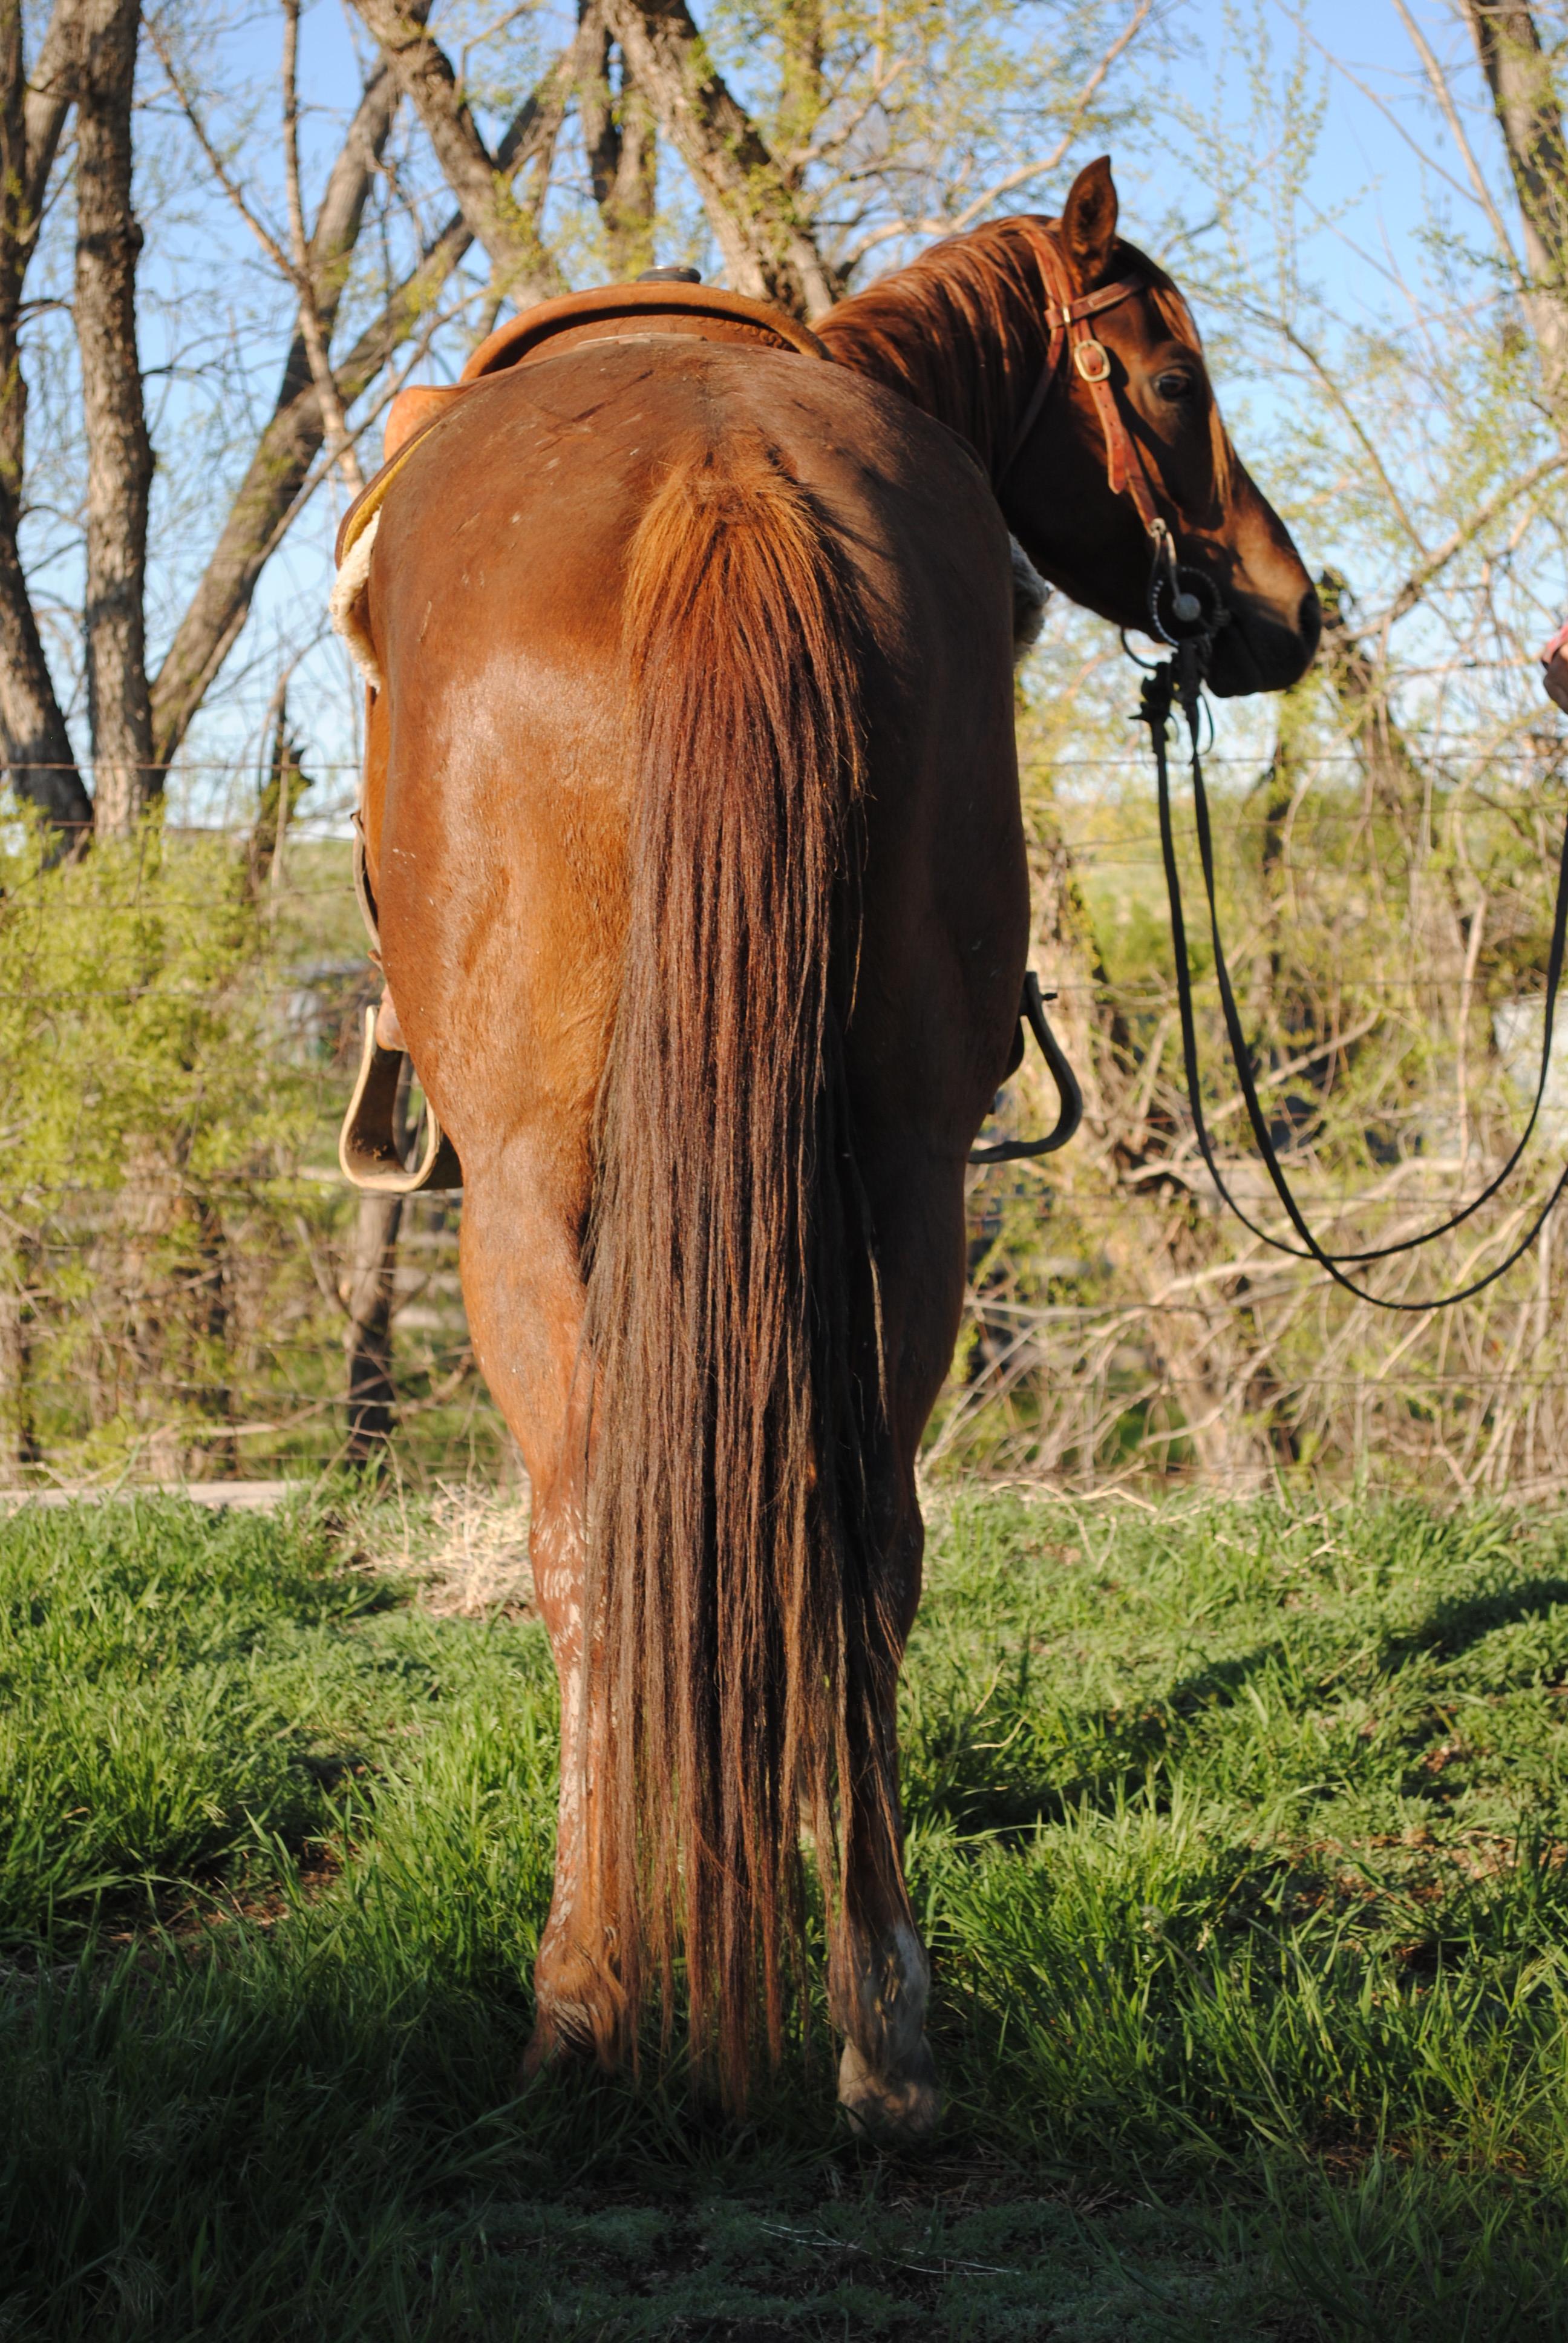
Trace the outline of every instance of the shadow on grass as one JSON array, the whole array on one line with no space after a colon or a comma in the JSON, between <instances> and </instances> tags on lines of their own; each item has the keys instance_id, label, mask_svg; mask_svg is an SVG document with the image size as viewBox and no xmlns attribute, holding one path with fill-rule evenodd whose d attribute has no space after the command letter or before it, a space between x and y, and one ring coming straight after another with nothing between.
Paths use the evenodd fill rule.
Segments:
<instances>
[{"instance_id":1,"label":"shadow on grass","mask_svg":"<svg viewBox=\"0 0 1568 2343\"><path fill-rule=\"evenodd\" d=\"M1441 1597L1417 1624L1385 1639L1381 1658L1383 1668L1392 1673L1413 1654L1432 1653L1448 1661L1458 1660L1483 1639L1503 1628L1541 1618L1558 1606L1568 1605L1568 1578L1535 1574L1488 1587L1478 1594Z\"/></svg>"},{"instance_id":2,"label":"shadow on grass","mask_svg":"<svg viewBox=\"0 0 1568 2343\"><path fill-rule=\"evenodd\" d=\"M1014 2336L1111 2332L1134 2342L1175 2332L1262 2338L1245 2312L1269 2275L1206 2243L1191 2210L1086 2191L989 2144L960 2107L946 2142L917 2160L878 2157L834 2129L826 2046L759 2092L746 2127L725 2122L677 2070L656 2084L568 2071L512 2096L509 2082L527 2032L526 1994L506 2006L423 1980L245 1939L218 1959L165 1943L25 1981L13 1973L0 2011L0 2086L12 2116L0 2160L0 2332L56 2343L178 2343L291 2337L345 2342L506 2337L768 2338L925 2334L1000 2343Z\"/></svg>"},{"instance_id":3,"label":"shadow on grass","mask_svg":"<svg viewBox=\"0 0 1568 2343\"><path fill-rule=\"evenodd\" d=\"M729 2343L869 2335L1009 2343L1011 2337L1114 2338L1121 2343L1222 2335L1231 2343L1322 2331L1296 2322L1270 2248L1258 2183L1259 2234L1216 2226L1201 2188L1150 2193L1131 2162L1099 2184L1050 2154L998 2145L984 2088L957 2100L945 2139L920 2158L879 2157L834 2129L824 2049L761 2089L744 2127L724 2121L677 2071L644 2085L570 2070L513 2095L509 2083L527 2030L526 1994L507 2004L315 1954L301 1966L280 1946L245 1938L216 1960L166 1943L8 1983L0 2009L0 2086L12 2116L0 2156L0 2331L19 2343L188 2343L309 2338L309 2343L440 2343L565 2335L612 2343L691 2337Z\"/></svg>"}]
</instances>

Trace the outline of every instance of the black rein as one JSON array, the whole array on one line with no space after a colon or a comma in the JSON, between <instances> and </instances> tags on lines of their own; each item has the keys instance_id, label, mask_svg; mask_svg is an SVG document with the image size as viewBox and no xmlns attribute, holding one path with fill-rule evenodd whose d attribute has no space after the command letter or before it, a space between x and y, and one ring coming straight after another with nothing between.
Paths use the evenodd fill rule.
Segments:
<instances>
[{"instance_id":1,"label":"black rein","mask_svg":"<svg viewBox=\"0 0 1568 2343\"><path fill-rule=\"evenodd\" d=\"M1170 903L1184 1071L1195 1137L1201 1157L1221 1197L1245 1227L1264 1243L1294 1258L1313 1260L1340 1285L1358 1298L1391 1311L1419 1314L1469 1300L1500 1278L1528 1252L1568 1184L1566 1167L1524 1234L1501 1262L1453 1293L1417 1302L1388 1300L1345 1275L1343 1267L1381 1261L1421 1248L1461 1227L1499 1191L1519 1163L1541 1112L1550 1075L1556 1005L1568 934L1568 829L1564 834L1547 973L1540 1071L1529 1118L1516 1146L1496 1175L1462 1208L1430 1229L1386 1245L1331 1254L1310 1230L1283 1172L1261 1102L1220 935L1211 830L1199 743L1201 692L1208 638L1202 633L1176 646L1176 654L1146 675L1138 718L1149 728L1156 768L1161 850ZM1237 1202L1220 1171L1203 1114L1191 981L1172 820L1167 748L1168 725L1178 703L1188 728L1195 827L1218 985L1227 1036L1252 1133L1272 1187L1302 1243L1297 1245L1267 1233Z\"/></svg>"}]
</instances>

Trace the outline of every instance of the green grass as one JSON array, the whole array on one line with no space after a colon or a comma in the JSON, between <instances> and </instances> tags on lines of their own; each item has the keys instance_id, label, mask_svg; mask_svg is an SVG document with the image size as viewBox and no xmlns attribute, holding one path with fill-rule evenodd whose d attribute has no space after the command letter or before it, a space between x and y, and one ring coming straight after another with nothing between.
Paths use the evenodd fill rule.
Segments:
<instances>
[{"instance_id":1,"label":"green grass","mask_svg":"<svg viewBox=\"0 0 1568 2343\"><path fill-rule=\"evenodd\" d=\"M554 1682L536 1624L433 1619L400 1587L355 1566L350 1533L326 1514L270 1522L156 1504L15 1515L0 1526L0 2338L152 2343L532 2338L1058 2338L1080 2343L1355 2337L1533 2343L1568 2326L1568 1521L1391 1507L1117 1510L958 1501L940 1523L907 1692L906 1745L912 1891L937 1963L934 2030L952 2106L940 2146L924 2159L876 2158L837 2132L821 2028L736 2131L683 2085L568 2078L517 2092L553 1836Z\"/></svg>"}]
</instances>

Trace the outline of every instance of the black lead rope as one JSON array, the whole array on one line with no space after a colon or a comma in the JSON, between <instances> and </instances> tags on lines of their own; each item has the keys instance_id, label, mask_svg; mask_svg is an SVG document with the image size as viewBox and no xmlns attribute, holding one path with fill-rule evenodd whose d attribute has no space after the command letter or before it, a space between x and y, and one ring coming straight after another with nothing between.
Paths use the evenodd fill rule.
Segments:
<instances>
[{"instance_id":1,"label":"black lead rope","mask_svg":"<svg viewBox=\"0 0 1568 2343\"><path fill-rule=\"evenodd\" d=\"M1565 1167L1524 1236L1501 1262L1462 1290L1430 1302L1391 1301L1371 1292L1343 1273L1341 1264L1376 1262L1420 1248L1458 1229L1502 1188L1521 1160L1540 1114L1549 1080L1556 1003L1568 936L1568 827L1564 833L1546 985L1540 1075L1525 1131L1500 1172L1468 1204L1433 1228L1384 1246L1333 1254L1322 1248L1304 1220L1279 1161L1259 1094L1220 935L1211 825L1200 750L1199 719L1203 644L1192 639L1146 677L1139 719L1148 725L1156 765L1161 848L1170 903L1184 1068L1194 1131L1204 1164L1223 1201L1246 1228L1264 1243L1296 1259L1312 1259L1340 1285L1361 1299L1391 1311L1418 1313L1466 1302L1498 1280L1529 1251L1568 1184ZM1195 822L1218 983L1227 1035L1252 1132L1273 1189L1302 1243L1299 1248L1261 1228L1232 1195L1219 1169L1203 1115L1194 1010L1171 812L1166 732L1173 705L1179 699L1189 730Z\"/></svg>"}]
</instances>

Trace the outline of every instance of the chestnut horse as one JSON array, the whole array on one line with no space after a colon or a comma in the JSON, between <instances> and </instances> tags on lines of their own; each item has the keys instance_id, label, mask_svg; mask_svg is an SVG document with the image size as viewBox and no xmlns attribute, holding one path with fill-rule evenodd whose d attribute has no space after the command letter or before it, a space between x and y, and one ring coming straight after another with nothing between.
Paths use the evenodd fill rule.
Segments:
<instances>
[{"instance_id":1,"label":"chestnut horse","mask_svg":"<svg viewBox=\"0 0 1568 2343\"><path fill-rule=\"evenodd\" d=\"M462 1279L476 1353L532 1477L534 1581L561 1681L562 1758L555 1894L538 1953L530 2070L557 2055L635 2053L639 2012L682 1965L694 2052L733 2107L761 2050L778 2056L804 1922L803 1823L825 1893L841 2101L872 2131L920 2133L939 2106L924 2023L929 1973L902 1877L894 1710L897 1676L921 1584L916 1452L953 1350L963 1293L965 1158L1010 1060L1030 924L1013 733L1010 528L1044 575L1115 623L1145 623L1151 540L1107 447L1129 434L1182 558L1208 573L1229 611L1211 671L1221 692L1281 689L1303 671L1317 638L1315 597L1286 533L1230 451L1185 308L1167 278L1116 237L1115 191L1103 163L1080 176L1059 223L1010 218L947 242L831 314L819 330L837 362L668 335L590 341L479 382L405 456L382 505L357 623L382 681L368 723L366 837L389 990L422 1085L462 1159ZM1094 320L1116 407L1081 362L1048 380L1050 302L1121 280Z\"/></svg>"}]
</instances>

